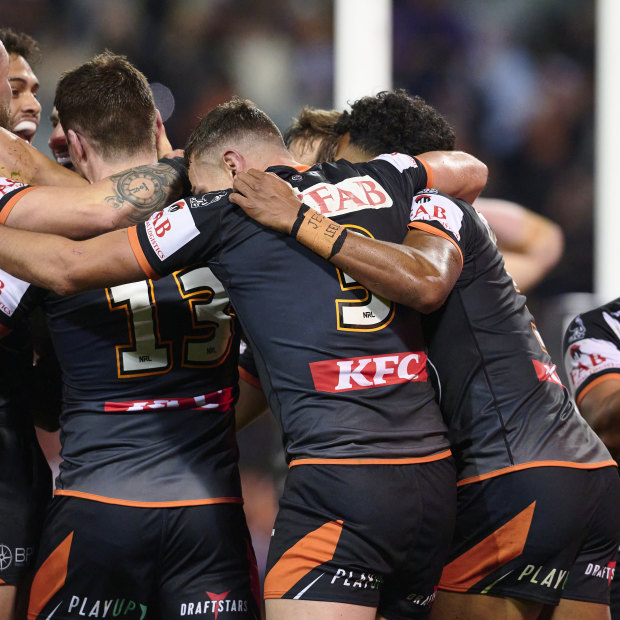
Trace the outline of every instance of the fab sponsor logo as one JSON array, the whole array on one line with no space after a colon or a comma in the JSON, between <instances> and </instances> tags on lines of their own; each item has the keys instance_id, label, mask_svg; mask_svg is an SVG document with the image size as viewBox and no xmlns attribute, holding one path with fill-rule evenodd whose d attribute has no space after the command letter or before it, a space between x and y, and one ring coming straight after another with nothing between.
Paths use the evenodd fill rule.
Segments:
<instances>
[{"instance_id":1,"label":"fab sponsor logo","mask_svg":"<svg viewBox=\"0 0 620 620\"><path fill-rule=\"evenodd\" d=\"M0 269L0 309L6 316L10 316L14 313L30 285L29 283L20 280L5 272Z\"/></svg>"},{"instance_id":2,"label":"fab sponsor logo","mask_svg":"<svg viewBox=\"0 0 620 620\"><path fill-rule=\"evenodd\" d=\"M81 616L89 618L119 618L135 620L142 620L147 616L148 606L130 599L123 598L103 599L96 599L74 595L72 595L67 606L67 613L74 616Z\"/></svg>"},{"instance_id":3,"label":"fab sponsor logo","mask_svg":"<svg viewBox=\"0 0 620 620\"><path fill-rule=\"evenodd\" d=\"M0 177L0 196L3 196L15 190L25 186L25 184L14 181L10 179L4 177Z\"/></svg>"},{"instance_id":4,"label":"fab sponsor logo","mask_svg":"<svg viewBox=\"0 0 620 620\"><path fill-rule=\"evenodd\" d=\"M586 338L574 344L570 345L565 354L565 360L571 382L574 387L578 386L591 376L601 374L606 371L616 373L620 363L620 352L614 343L606 340L594 338Z\"/></svg>"},{"instance_id":5,"label":"fab sponsor logo","mask_svg":"<svg viewBox=\"0 0 620 620\"><path fill-rule=\"evenodd\" d=\"M369 357L361 357L345 359L335 359L309 363L315 387L318 391L335 393L354 390L366 389L402 383L423 381L427 380L425 352L405 352Z\"/></svg>"},{"instance_id":6,"label":"fab sponsor logo","mask_svg":"<svg viewBox=\"0 0 620 620\"><path fill-rule=\"evenodd\" d=\"M419 222L437 222L446 230L453 234L457 241L460 241L460 233L463 217L463 213L459 207L451 200L443 196L438 195L425 189L425 192L416 195L413 202L410 214L410 220L412 223Z\"/></svg>"},{"instance_id":7,"label":"fab sponsor logo","mask_svg":"<svg viewBox=\"0 0 620 620\"><path fill-rule=\"evenodd\" d=\"M184 200L181 200L153 215L144 225L147 236L152 248L160 260L164 261L199 234L193 218Z\"/></svg>"},{"instance_id":8,"label":"fab sponsor logo","mask_svg":"<svg viewBox=\"0 0 620 620\"><path fill-rule=\"evenodd\" d=\"M226 613L228 617L234 614L243 613L247 613L249 606L247 599L241 599L229 598L230 590L219 593L205 591L207 598L201 599L194 601L181 603L179 613L181 617L192 616L209 616L217 620L219 613Z\"/></svg>"},{"instance_id":9,"label":"fab sponsor logo","mask_svg":"<svg viewBox=\"0 0 620 620\"><path fill-rule=\"evenodd\" d=\"M377 181L368 175L350 178L336 184L321 183L304 190L298 194L305 204L324 215L333 216L355 212L364 209L378 209L391 207L393 202L389 195Z\"/></svg>"}]
</instances>

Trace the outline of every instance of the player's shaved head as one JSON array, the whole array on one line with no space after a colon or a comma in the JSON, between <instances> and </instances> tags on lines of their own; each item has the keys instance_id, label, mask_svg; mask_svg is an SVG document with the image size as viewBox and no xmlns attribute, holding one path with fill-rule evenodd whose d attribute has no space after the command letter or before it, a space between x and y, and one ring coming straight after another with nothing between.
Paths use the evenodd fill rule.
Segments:
<instances>
[{"instance_id":1,"label":"player's shaved head","mask_svg":"<svg viewBox=\"0 0 620 620\"><path fill-rule=\"evenodd\" d=\"M429 151L440 150L453 150L455 143L455 133L445 118L436 109L429 105L420 96L412 96L403 89L397 89L393 91L382 91L375 96L363 97L352 104L350 111L343 112L334 129L339 135L350 134L350 144L363 150L371 156L375 156L389 152L399 152L414 155Z\"/></svg>"},{"instance_id":2,"label":"player's shaved head","mask_svg":"<svg viewBox=\"0 0 620 620\"><path fill-rule=\"evenodd\" d=\"M197 159L219 147L239 143L249 144L259 142L266 142L285 149L285 145L281 134L274 122L250 100L238 98L233 99L217 106L201 119L197 127L192 133L184 150L186 162L188 166L191 158Z\"/></svg>"}]
</instances>

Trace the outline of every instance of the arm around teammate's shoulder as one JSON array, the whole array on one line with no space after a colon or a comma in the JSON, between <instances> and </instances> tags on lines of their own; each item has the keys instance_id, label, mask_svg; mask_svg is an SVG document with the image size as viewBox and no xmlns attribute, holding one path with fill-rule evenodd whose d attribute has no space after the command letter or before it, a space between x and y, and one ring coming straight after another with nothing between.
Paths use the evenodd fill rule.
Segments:
<instances>
[{"instance_id":1,"label":"arm around teammate's shoulder","mask_svg":"<svg viewBox=\"0 0 620 620\"><path fill-rule=\"evenodd\" d=\"M432 176L429 180L428 185L454 197L463 199L470 203L474 201L486 185L488 177L488 169L486 165L474 156L461 151L433 151L424 153L419 156L429 165L432 171Z\"/></svg>"}]
</instances>

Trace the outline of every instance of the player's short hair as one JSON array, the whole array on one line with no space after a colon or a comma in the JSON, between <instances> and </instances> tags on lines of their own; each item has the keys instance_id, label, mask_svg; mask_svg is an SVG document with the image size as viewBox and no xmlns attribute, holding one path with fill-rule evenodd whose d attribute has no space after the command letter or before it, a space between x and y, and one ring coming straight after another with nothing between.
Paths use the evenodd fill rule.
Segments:
<instances>
[{"instance_id":1,"label":"player's short hair","mask_svg":"<svg viewBox=\"0 0 620 620\"><path fill-rule=\"evenodd\" d=\"M220 146L227 142L247 139L250 135L286 148L280 131L272 120L250 100L235 97L229 101L218 105L204 116L190 136L184 150L185 160L188 165L191 157L198 158L207 151Z\"/></svg>"},{"instance_id":2,"label":"player's short hair","mask_svg":"<svg viewBox=\"0 0 620 620\"><path fill-rule=\"evenodd\" d=\"M32 37L25 33L13 31L10 27L0 28L0 38L8 54L12 55L22 56L32 68L40 59L40 50L37 42Z\"/></svg>"},{"instance_id":3,"label":"player's short hair","mask_svg":"<svg viewBox=\"0 0 620 620\"><path fill-rule=\"evenodd\" d=\"M335 110L315 109L309 106L304 106L301 110L298 117L293 119L293 122L284 134L284 141L288 148L295 139L309 142L319 138L320 145L317 151L317 162L334 161L340 136L334 129L336 123L340 118L342 112Z\"/></svg>"},{"instance_id":4,"label":"player's short hair","mask_svg":"<svg viewBox=\"0 0 620 620\"><path fill-rule=\"evenodd\" d=\"M400 152L414 155L433 150L453 150L455 143L455 133L443 115L418 96L412 96L403 89L398 89L391 91L383 91L374 96L364 97L353 103L350 111L344 111L335 126L335 131L342 136L349 131L351 144L361 148L369 154L375 156L388 152Z\"/></svg>"},{"instance_id":5,"label":"player's short hair","mask_svg":"<svg viewBox=\"0 0 620 620\"><path fill-rule=\"evenodd\" d=\"M88 137L103 158L107 159L122 154L131 154L155 148L156 106L146 77L123 56L106 51L78 67L63 74L57 86L54 104L58 111L59 120L65 132L71 129Z\"/></svg>"}]
</instances>

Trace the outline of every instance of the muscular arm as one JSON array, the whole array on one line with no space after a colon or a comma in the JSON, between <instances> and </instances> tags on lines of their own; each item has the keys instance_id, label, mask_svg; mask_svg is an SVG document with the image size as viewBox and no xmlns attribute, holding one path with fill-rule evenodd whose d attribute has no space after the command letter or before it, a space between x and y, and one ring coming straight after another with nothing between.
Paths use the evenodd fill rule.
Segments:
<instances>
[{"instance_id":1,"label":"muscular arm","mask_svg":"<svg viewBox=\"0 0 620 620\"><path fill-rule=\"evenodd\" d=\"M413 230L408 232L402 244L379 241L348 231L340 249L329 260L367 288L382 296L425 313L430 312L440 307L452 289L460 273L461 263L459 252L450 241L419 230ZM240 173L236 176L230 200L240 206L251 217L266 225L290 235L297 219L301 202L289 185L274 175L253 170L248 173ZM337 238L339 225L315 212L311 212L311 219L317 224L317 230L326 230L326 235L308 237L297 235L297 239L312 250L326 257L330 254L321 252L326 237Z\"/></svg>"},{"instance_id":2,"label":"muscular arm","mask_svg":"<svg viewBox=\"0 0 620 620\"><path fill-rule=\"evenodd\" d=\"M162 209L179 198L184 192L182 175L167 162L135 167L92 184L79 187L38 187L23 194L8 214L5 224L13 228L54 233L77 239L85 238L144 221L154 212Z\"/></svg>"},{"instance_id":3,"label":"muscular arm","mask_svg":"<svg viewBox=\"0 0 620 620\"><path fill-rule=\"evenodd\" d=\"M522 292L527 292L532 288L555 266L562 256L564 243L561 227L550 220L512 202L496 199L480 198L475 201L475 208L484 215L497 237L497 244L504 257L506 268L518 285Z\"/></svg>"},{"instance_id":4,"label":"muscular arm","mask_svg":"<svg viewBox=\"0 0 620 620\"><path fill-rule=\"evenodd\" d=\"M82 187L88 185L88 181L76 173L60 165L23 140L5 129L0 128L0 175L26 184L49 185L68 187Z\"/></svg>"},{"instance_id":5,"label":"muscular arm","mask_svg":"<svg viewBox=\"0 0 620 620\"><path fill-rule=\"evenodd\" d=\"M145 279L145 274L139 265L131 248L126 229L115 231L83 241L74 241L60 236L12 229L5 226L0 226L0 268L25 281L54 291L62 295L74 294L83 290L99 288Z\"/></svg>"},{"instance_id":6,"label":"muscular arm","mask_svg":"<svg viewBox=\"0 0 620 620\"><path fill-rule=\"evenodd\" d=\"M486 165L470 154L458 151L435 151L423 153L419 156L431 166L433 176L431 186L454 197L463 199L470 203L474 201L485 186L488 178L488 169Z\"/></svg>"},{"instance_id":7,"label":"muscular arm","mask_svg":"<svg viewBox=\"0 0 620 620\"><path fill-rule=\"evenodd\" d=\"M579 406L581 413L608 448L614 459L620 459L620 381L610 379L597 385L587 392Z\"/></svg>"}]
</instances>

